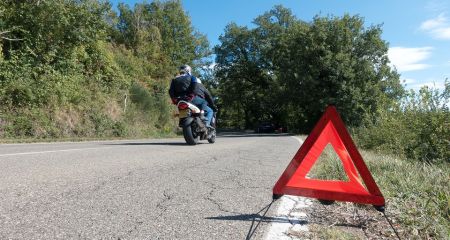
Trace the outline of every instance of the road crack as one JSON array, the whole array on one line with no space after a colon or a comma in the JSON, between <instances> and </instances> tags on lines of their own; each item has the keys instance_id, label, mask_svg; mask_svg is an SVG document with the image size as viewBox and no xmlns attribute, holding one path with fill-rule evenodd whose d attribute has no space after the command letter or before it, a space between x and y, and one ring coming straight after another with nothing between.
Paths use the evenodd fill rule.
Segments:
<instances>
[{"instance_id":1,"label":"road crack","mask_svg":"<svg viewBox=\"0 0 450 240\"><path fill-rule=\"evenodd\" d=\"M156 204L156 208L161 209L163 213L166 211L167 211L167 206L164 205L174 197L166 191L168 190L164 190L163 192L163 196L164 198Z\"/></svg>"},{"instance_id":2,"label":"road crack","mask_svg":"<svg viewBox=\"0 0 450 240\"><path fill-rule=\"evenodd\" d=\"M236 214L240 214L240 213L228 210L218 201L213 198L212 196L216 188L213 188L205 198L204 196L204 199L210 202L216 206L219 210L220 211L226 213Z\"/></svg>"}]
</instances>

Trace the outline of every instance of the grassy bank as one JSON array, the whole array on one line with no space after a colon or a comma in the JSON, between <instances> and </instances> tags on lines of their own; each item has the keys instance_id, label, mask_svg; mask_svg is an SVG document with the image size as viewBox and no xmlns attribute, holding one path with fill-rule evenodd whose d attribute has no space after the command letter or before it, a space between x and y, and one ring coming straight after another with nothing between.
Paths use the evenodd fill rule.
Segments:
<instances>
[{"instance_id":1,"label":"grassy bank","mask_svg":"<svg viewBox=\"0 0 450 240\"><path fill-rule=\"evenodd\" d=\"M126 140L141 139L145 139L149 138L153 139L170 138L178 137L182 136L180 131L175 132L168 132L170 133L162 132L157 132L153 135L149 136L150 135L144 136L145 135L139 136L115 137L78 137L56 138L6 138L0 139L0 144L5 144L28 143L40 143L63 142L74 142L95 141Z\"/></svg>"},{"instance_id":2,"label":"grassy bank","mask_svg":"<svg viewBox=\"0 0 450 240\"><path fill-rule=\"evenodd\" d=\"M177 122L170 117L174 109L168 95L168 87L177 67L183 64L190 64L194 71L204 65L209 65L210 50L206 36L195 30L180 1L154 1L150 3L137 3L131 7L125 4L113 8L109 1L98 0L86 1L71 0L53 1L49 0L35 1L7 1L0 1L0 141L49 141L70 139L137 138L155 137L175 133Z\"/></svg>"},{"instance_id":3,"label":"grassy bank","mask_svg":"<svg viewBox=\"0 0 450 240\"><path fill-rule=\"evenodd\" d=\"M450 233L450 164L446 162L433 165L405 160L392 155L387 155L373 152L361 151L363 157L374 178L386 200L386 212L393 221L402 239L447 239ZM322 154L317 163L311 171L313 178L326 179L335 179L344 180L344 173L339 160L329 145ZM332 205L332 210L339 209L342 215L353 214L357 211L366 218L366 222L374 226L382 224L385 228L389 228L377 212L372 209L358 205L353 205L349 208L349 203L340 203ZM315 232L319 234L340 231L323 226ZM348 237L353 233L341 229L340 239L353 239ZM361 228L370 232L370 227L366 224L361 224ZM371 233L375 235L379 234L383 231L379 229ZM360 213L363 209L364 214Z\"/></svg>"}]
</instances>

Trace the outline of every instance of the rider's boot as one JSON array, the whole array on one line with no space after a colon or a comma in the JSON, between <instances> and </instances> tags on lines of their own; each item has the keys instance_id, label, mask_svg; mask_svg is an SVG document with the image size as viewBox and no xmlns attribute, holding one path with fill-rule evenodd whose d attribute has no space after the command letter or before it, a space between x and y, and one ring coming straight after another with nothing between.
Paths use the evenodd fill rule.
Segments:
<instances>
[{"instance_id":1,"label":"rider's boot","mask_svg":"<svg viewBox=\"0 0 450 240\"><path fill-rule=\"evenodd\" d=\"M211 126L208 126L207 128L208 130L207 139L210 139L213 135L215 131L215 128Z\"/></svg>"}]
</instances>

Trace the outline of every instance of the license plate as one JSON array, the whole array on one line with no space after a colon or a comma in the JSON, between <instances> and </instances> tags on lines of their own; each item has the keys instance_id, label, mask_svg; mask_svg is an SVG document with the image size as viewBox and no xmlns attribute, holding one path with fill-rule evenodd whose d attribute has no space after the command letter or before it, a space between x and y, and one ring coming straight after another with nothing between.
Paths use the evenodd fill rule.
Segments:
<instances>
[{"instance_id":1,"label":"license plate","mask_svg":"<svg viewBox=\"0 0 450 240\"><path fill-rule=\"evenodd\" d=\"M186 118L188 115L188 110L186 109L182 109L180 110L179 111L179 118Z\"/></svg>"}]
</instances>

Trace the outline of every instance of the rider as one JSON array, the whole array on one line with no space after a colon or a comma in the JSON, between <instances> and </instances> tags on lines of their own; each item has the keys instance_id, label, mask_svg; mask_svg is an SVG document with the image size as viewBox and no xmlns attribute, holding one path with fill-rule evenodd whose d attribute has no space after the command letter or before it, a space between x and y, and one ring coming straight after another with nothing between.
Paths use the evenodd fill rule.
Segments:
<instances>
[{"instance_id":1,"label":"rider","mask_svg":"<svg viewBox=\"0 0 450 240\"><path fill-rule=\"evenodd\" d=\"M201 82L199 78L196 78L196 83L195 87L194 92L196 96L192 101L192 103L196 105L200 108L204 110L206 115L207 121L206 126L212 128L211 124L213 116L213 112L217 112L217 109L215 105L212 97L210 93L206 88Z\"/></svg>"},{"instance_id":2,"label":"rider","mask_svg":"<svg viewBox=\"0 0 450 240\"><path fill-rule=\"evenodd\" d=\"M207 121L206 123L207 127L211 128L211 122L213 115L212 109L208 105L209 102L215 110L215 107L210 94L203 85L199 79L191 75L191 67L188 65L182 65L179 69L179 75L172 79L169 91L170 96L173 104L177 104L179 99L190 101L195 105L205 112Z\"/></svg>"},{"instance_id":3,"label":"rider","mask_svg":"<svg viewBox=\"0 0 450 240\"><path fill-rule=\"evenodd\" d=\"M176 76L171 82L169 92L173 104L177 104L180 99L191 101L195 96L194 92L197 83L194 77L190 75L191 70L190 66L186 65L184 65L179 68L179 75Z\"/></svg>"}]
</instances>

